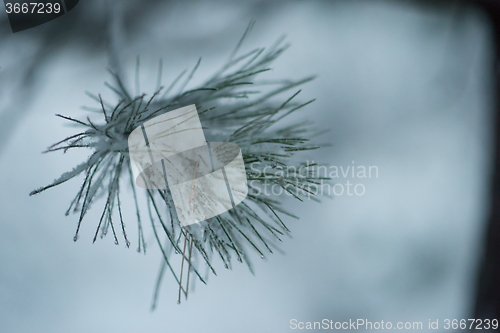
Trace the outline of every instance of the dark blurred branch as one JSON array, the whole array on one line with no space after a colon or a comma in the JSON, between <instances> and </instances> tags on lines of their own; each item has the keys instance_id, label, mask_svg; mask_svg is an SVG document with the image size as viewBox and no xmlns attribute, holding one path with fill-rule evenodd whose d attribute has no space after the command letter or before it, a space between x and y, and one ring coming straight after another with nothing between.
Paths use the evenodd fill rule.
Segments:
<instances>
[{"instance_id":1,"label":"dark blurred branch","mask_svg":"<svg viewBox=\"0 0 500 333\"><path fill-rule=\"evenodd\" d=\"M492 67L495 77L495 88L497 92L496 99L494 162L494 171L490 189L491 193L490 212L489 219L483 243L484 245L480 265L477 283L475 306L473 318L488 319L500 319L500 107L499 80L500 40L500 2L495 0L480 0L475 2L480 5L490 17L493 25L495 36L495 62Z\"/></svg>"}]
</instances>

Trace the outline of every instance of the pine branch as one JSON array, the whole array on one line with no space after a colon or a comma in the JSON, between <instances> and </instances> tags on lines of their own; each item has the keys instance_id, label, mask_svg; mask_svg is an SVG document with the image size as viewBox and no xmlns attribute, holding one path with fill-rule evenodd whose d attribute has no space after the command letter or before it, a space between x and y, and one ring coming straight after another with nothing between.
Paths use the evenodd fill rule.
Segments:
<instances>
[{"instance_id":1,"label":"pine branch","mask_svg":"<svg viewBox=\"0 0 500 333\"><path fill-rule=\"evenodd\" d=\"M162 65L160 61L156 90L149 99L139 89L139 59L137 60L135 94L127 90L119 75L110 71L114 81L106 86L116 93L118 100L115 104L103 101L100 95L87 94L98 103L103 117L101 124L60 115L64 119L83 127L85 131L68 137L50 146L47 151L67 150L74 148L92 149L93 153L88 159L47 186L34 190L30 195L37 194L84 173L85 179L67 211L79 211L80 215L74 239L77 240L80 226L94 199L102 196L106 198L95 234L94 242L100 231L102 239L111 227L117 245L118 239L112 217L117 214L126 246L130 244L124 222L133 218L122 215L120 181L127 181L132 188L136 220L138 224L138 251L145 251L144 231L137 190L131 168L127 139L131 131L148 120L182 106L193 104L197 106L206 137L210 141L226 141L235 143L241 148L248 180L258 188L267 184L275 185L301 202L315 194L311 189L325 179L310 170L311 166L297 156L303 151L319 149L310 139L318 132L307 123L299 121L287 126L281 126L281 120L295 112L299 112L315 100L302 103L296 101L301 91L295 89L314 78L310 77L296 81L283 80L272 83L255 81L256 77L267 73L272 62L289 47L281 39L267 51L260 47L241 56L236 55L251 28L252 22L226 63L216 74L199 87L184 91L200 65L201 57L183 82L179 83L187 71L183 71L161 94ZM212 261L216 253L226 268L230 268L233 257L246 264L253 273L249 255L253 252L264 258L264 252L273 253L274 243L290 233L280 214L296 217L282 207L282 196L249 192L246 200L228 212L197 224L183 227L172 214L173 202L169 191L146 190L146 196L149 222L163 257L154 298L153 307L157 304L158 293L164 272L168 267L179 286L179 295L188 295L188 286L182 286L183 270L176 272L168 258L172 252L180 255L187 268L187 277L192 272L201 282L206 283L199 270L203 262L215 274ZM287 93L288 97L279 103L278 98ZM183 251L181 244L188 244L189 251ZM166 236L167 242L162 244L161 237ZM260 88L248 90L247 85ZM179 91L171 96L174 89Z\"/></svg>"}]
</instances>

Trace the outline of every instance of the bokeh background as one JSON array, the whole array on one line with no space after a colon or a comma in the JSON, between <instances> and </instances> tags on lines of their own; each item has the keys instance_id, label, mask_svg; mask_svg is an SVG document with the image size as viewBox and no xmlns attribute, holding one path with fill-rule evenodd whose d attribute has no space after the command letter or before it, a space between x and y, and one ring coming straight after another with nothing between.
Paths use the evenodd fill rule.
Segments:
<instances>
[{"instance_id":1,"label":"bokeh background","mask_svg":"<svg viewBox=\"0 0 500 333\"><path fill-rule=\"evenodd\" d=\"M0 10L0 332L289 332L291 319L302 321L365 319L373 321L423 321L424 330L429 320L472 318L482 241L490 208L489 185L493 170L494 117L493 42L491 25L485 13L471 2L448 1L113 1L83 0L64 17L13 35L4 11ZM53 114L59 113L78 118L87 116L80 106L96 106L84 92L102 93L109 101L114 98L103 82L112 80L106 70L109 65L109 31L116 29L123 70L132 88L136 55L141 57L141 86L149 93L155 87L158 59L163 58L163 78L167 83L202 57L201 65L191 84L200 83L222 65L252 18L256 24L242 50L270 45L285 32L292 47L276 61L267 79L298 79L315 73L317 78L303 87L302 99L318 98L296 117L306 117L331 130L320 139L333 145L310 157L344 168L352 165L377 166L379 176L368 179L335 179L339 183L363 183L367 192L362 196L344 195L288 206L301 220L286 219L293 237L280 244L283 251L264 260L254 257L255 276L239 263L230 272L217 263L218 276L211 276L206 286L198 283L187 301L178 306L176 284L168 274L163 284L158 308L152 313L150 309L160 254L148 229L148 254L137 254L134 242L130 249L114 245L111 237L91 243L100 210L96 207L85 220L79 242L72 242L78 215L63 216L79 181L73 181L30 198L28 192L55 179L87 156L85 152L41 154L48 146L74 131ZM126 224L132 234L137 226L131 213Z\"/></svg>"}]
</instances>

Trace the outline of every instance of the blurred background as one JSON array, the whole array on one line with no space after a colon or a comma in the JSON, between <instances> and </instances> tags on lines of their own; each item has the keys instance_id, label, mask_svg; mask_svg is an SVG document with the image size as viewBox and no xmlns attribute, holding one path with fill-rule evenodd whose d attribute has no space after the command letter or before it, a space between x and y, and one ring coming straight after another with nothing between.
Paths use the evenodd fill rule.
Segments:
<instances>
[{"instance_id":1,"label":"blurred background","mask_svg":"<svg viewBox=\"0 0 500 333\"><path fill-rule=\"evenodd\" d=\"M111 1L83 0L63 17L28 30L12 34L5 11L0 12L0 332L291 332L290 321L353 320L423 322L425 332L429 320L457 319L494 316L499 308L481 312L477 306L478 278L484 259L485 239L492 210L491 185L495 170L496 101L494 25L486 9L471 1L255 1ZM63 216L80 183L75 180L31 198L28 193L74 167L88 155L84 152L41 154L49 145L74 132L55 113L78 118L87 117L81 106L96 106L85 90L113 100L113 94L103 84L109 77L110 36L113 32L125 79L132 88L136 56L141 56L141 86L150 94L155 85L158 62L162 57L164 82L171 82L184 68L192 68L201 55L202 61L191 85L201 83L224 63L252 18L257 23L241 50L270 45L284 33L292 47L276 61L266 79L297 79L313 74L318 78L302 87L302 99L318 98L302 115L331 130L320 139L333 144L310 157L338 167L377 166L378 175L362 179L347 177L334 180L338 183L364 184L365 195L340 195L321 202L289 203L289 207L301 220L285 219L293 237L280 243L282 251L264 260L254 257L255 276L237 262L230 272L217 263L218 276L211 276L206 286L198 283L187 301L177 306L177 288L172 276L166 275L156 312L149 311L161 255L148 231L148 254L137 254L134 242L130 248L114 245L112 236L91 244L100 211L94 208L83 223L80 241L72 242L78 215ZM137 229L130 213L127 227Z\"/></svg>"}]
</instances>

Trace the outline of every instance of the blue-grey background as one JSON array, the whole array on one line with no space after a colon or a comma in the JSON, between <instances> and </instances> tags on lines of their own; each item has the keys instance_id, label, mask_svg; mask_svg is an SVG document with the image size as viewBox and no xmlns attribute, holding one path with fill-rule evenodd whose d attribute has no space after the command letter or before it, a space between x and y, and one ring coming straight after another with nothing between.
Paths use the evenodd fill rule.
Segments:
<instances>
[{"instance_id":1,"label":"blue-grey background","mask_svg":"<svg viewBox=\"0 0 500 333\"><path fill-rule=\"evenodd\" d=\"M374 321L419 321L470 318L481 238L487 216L493 127L492 60L491 30L484 14L476 8L450 2L368 1L155 1L155 10L137 16L127 11L136 1L122 1L121 10L127 13L119 46L125 72L131 84L136 56L141 55L141 84L150 93L155 85L158 58L163 58L165 82L171 81L182 69L192 67L200 55L204 58L192 84L200 83L223 64L252 17L257 21L242 50L269 45L285 32L292 46L275 64L265 78L299 78L316 73L317 79L303 87L302 99L318 98L299 115L332 130L320 138L333 145L310 157L338 166L378 166L378 178L350 180L366 186L364 196L339 196L319 203L288 204L300 220L286 220L294 236L280 244L284 254L277 253L264 260L254 257L255 277L240 263L230 272L217 263L218 276L211 276L207 286L198 283L188 300L177 306L177 290L173 279L167 274L156 312L149 311L160 256L148 228L148 254L137 254L135 247L115 246L111 237L91 244L99 212L98 205L84 222L79 242L72 242L78 215L63 215L80 182L73 181L30 198L28 192L47 183L85 159L87 152L40 154L45 148L74 131L53 114L85 117L81 105L96 106L83 92L87 90L114 100L103 81L109 81L107 48L97 45L106 31L75 30L69 42L40 38L35 30L58 26L57 20L18 34L10 33L3 10L0 55L0 199L0 332L289 332L291 318L300 321L366 319ZM72 14L86 16L88 28L111 17L106 2L83 1L61 20L70 20ZM130 209L126 222L132 236L137 228Z\"/></svg>"}]
</instances>

